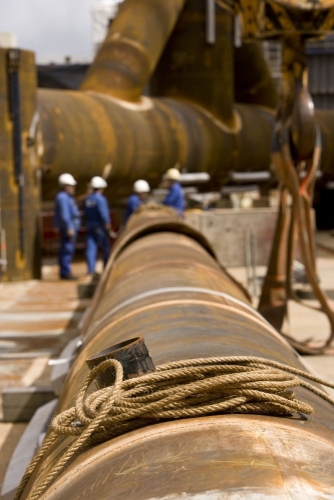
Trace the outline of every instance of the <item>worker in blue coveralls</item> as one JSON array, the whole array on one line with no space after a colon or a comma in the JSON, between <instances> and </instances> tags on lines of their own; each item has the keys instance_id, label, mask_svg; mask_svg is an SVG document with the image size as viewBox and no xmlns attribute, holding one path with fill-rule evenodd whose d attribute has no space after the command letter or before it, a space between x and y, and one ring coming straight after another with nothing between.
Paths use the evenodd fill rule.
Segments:
<instances>
[{"instance_id":1,"label":"worker in blue coveralls","mask_svg":"<svg viewBox=\"0 0 334 500\"><path fill-rule=\"evenodd\" d=\"M102 191L108 186L106 182L102 177L96 176L91 179L92 193L87 196L84 203L84 209L86 221L87 234L86 239L86 259L88 267L88 274L94 274L99 246L101 248L104 267L106 264L110 254L111 247L109 233L111 230L111 221L108 202Z\"/></svg>"},{"instance_id":2,"label":"worker in blue coveralls","mask_svg":"<svg viewBox=\"0 0 334 500\"><path fill-rule=\"evenodd\" d=\"M177 168L171 168L166 172L165 176L165 180L167 180L169 188L167 195L163 202L164 205L174 208L178 214L182 216L184 212L185 208L184 194L180 183L179 182L181 175Z\"/></svg>"},{"instance_id":3,"label":"worker in blue coveralls","mask_svg":"<svg viewBox=\"0 0 334 500\"><path fill-rule=\"evenodd\" d=\"M68 280L73 280L78 279L72 275L71 266L72 261L75 251L75 246L77 234L80 226L80 213L74 198L76 182L72 175L68 173L60 174L58 181L61 188L55 199L55 207L54 224L60 233L60 247L58 256L59 266L59 274L61 279Z\"/></svg>"},{"instance_id":4,"label":"worker in blue coveralls","mask_svg":"<svg viewBox=\"0 0 334 500\"><path fill-rule=\"evenodd\" d=\"M132 213L136 211L138 207L142 204L147 197L150 191L150 187L147 181L140 179L135 182L133 186L133 194L128 198L126 208L124 221L125 225L127 221L132 214Z\"/></svg>"}]
</instances>

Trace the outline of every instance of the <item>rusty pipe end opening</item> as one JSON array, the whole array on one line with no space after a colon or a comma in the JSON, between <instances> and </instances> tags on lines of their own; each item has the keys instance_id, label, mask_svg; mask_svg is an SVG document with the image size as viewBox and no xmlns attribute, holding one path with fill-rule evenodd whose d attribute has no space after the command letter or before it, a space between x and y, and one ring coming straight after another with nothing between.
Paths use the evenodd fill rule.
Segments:
<instances>
[{"instance_id":1,"label":"rusty pipe end opening","mask_svg":"<svg viewBox=\"0 0 334 500\"><path fill-rule=\"evenodd\" d=\"M123 370L123 380L138 377L155 371L155 366L143 338L141 337L136 337L114 345L103 350L95 354L86 360L89 369L92 369L105 360L110 359L116 359L122 364ZM113 385L115 381L115 372L112 367L101 372L95 380L98 389Z\"/></svg>"}]
</instances>

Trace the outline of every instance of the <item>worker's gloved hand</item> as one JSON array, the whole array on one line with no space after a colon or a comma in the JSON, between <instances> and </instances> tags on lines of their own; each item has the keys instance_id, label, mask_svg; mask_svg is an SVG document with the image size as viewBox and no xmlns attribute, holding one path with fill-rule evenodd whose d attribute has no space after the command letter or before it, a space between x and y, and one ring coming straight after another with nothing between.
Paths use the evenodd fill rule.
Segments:
<instances>
[{"instance_id":1,"label":"worker's gloved hand","mask_svg":"<svg viewBox=\"0 0 334 500\"><path fill-rule=\"evenodd\" d=\"M75 232L73 228L69 228L68 230L67 228L67 236L70 240L71 239L74 237L75 233Z\"/></svg>"}]
</instances>

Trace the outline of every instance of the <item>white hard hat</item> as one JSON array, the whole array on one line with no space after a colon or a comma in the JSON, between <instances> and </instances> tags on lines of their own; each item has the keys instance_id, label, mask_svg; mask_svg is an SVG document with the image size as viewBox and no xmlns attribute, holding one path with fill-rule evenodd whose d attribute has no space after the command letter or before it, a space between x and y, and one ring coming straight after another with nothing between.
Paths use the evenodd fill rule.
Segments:
<instances>
[{"instance_id":1,"label":"white hard hat","mask_svg":"<svg viewBox=\"0 0 334 500\"><path fill-rule=\"evenodd\" d=\"M98 176L94 176L91 180L91 187L94 189L102 189L107 187L107 183L102 177Z\"/></svg>"},{"instance_id":2,"label":"white hard hat","mask_svg":"<svg viewBox=\"0 0 334 500\"><path fill-rule=\"evenodd\" d=\"M175 181L179 180L181 175L178 169L176 168L171 168L169 169L168 169L165 175L165 178L169 180L175 180Z\"/></svg>"},{"instance_id":3,"label":"white hard hat","mask_svg":"<svg viewBox=\"0 0 334 500\"><path fill-rule=\"evenodd\" d=\"M150 192L150 187L147 181L143 180L138 180L134 183L133 187L133 191L136 193L146 193Z\"/></svg>"},{"instance_id":4,"label":"white hard hat","mask_svg":"<svg viewBox=\"0 0 334 500\"><path fill-rule=\"evenodd\" d=\"M72 175L68 173L64 173L59 176L58 181L61 186L67 186L65 185L71 186L75 186L77 183Z\"/></svg>"}]
</instances>

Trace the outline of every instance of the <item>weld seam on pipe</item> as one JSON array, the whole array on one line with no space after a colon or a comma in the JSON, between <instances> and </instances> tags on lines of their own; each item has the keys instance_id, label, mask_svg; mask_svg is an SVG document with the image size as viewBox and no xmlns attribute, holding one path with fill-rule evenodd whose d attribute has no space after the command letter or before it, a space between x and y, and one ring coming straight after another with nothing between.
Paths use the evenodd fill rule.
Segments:
<instances>
[{"instance_id":1,"label":"weld seam on pipe","mask_svg":"<svg viewBox=\"0 0 334 500\"><path fill-rule=\"evenodd\" d=\"M188 292L193 293L201 293L223 298L245 309L250 312L268 326L274 335L278 336L278 332L253 308L240 300L226 293L199 287L167 287L153 290L136 295L136 296L126 300L112 309L94 324L95 327L104 322L114 314L127 306L132 304L142 299L166 293ZM287 342L287 346L291 347ZM284 340L281 336L280 339Z\"/></svg>"}]
</instances>

